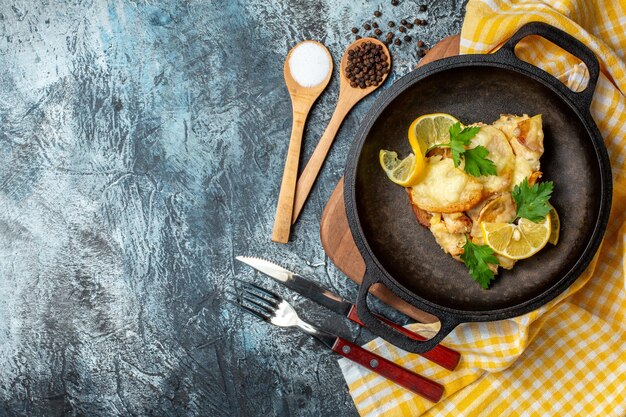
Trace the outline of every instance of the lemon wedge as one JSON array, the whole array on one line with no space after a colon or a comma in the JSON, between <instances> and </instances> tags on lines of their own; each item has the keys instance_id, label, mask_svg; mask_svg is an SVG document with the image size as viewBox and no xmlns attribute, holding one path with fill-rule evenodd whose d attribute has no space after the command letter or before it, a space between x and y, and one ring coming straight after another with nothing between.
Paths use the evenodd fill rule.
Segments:
<instances>
[{"instance_id":1,"label":"lemon wedge","mask_svg":"<svg viewBox=\"0 0 626 417\"><path fill-rule=\"evenodd\" d=\"M519 220L518 224L506 223L493 223L487 222L481 223L481 227L484 239L486 244L497 253L513 260L525 259L535 254L547 244L551 234L551 219L548 214L543 221L536 223L523 218Z\"/></svg>"},{"instance_id":2,"label":"lemon wedge","mask_svg":"<svg viewBox=\"0 0 626 417\"><path fill-rule=\"evenodd\" d=\"M560 233L560 219L558 214L555 208L550 205L551 209L548 215L550 217L551 225L551 231L550 236L547 242L555 246L558 242Z\"/></svg>"},{"instance_id":3,"label":"lemon wedge","mask_svg":"<svg viewBox=\"0 0 626 417\"><path fill-rule=\"evenodd\" d=\"M458 121L454 116L444 113L434 113L420 116L411 123L408 133L409 142L413 150L416 155L420 154L425 156L427 150L434 145L444 143L450 142L449 132L449 128Z\"/></svg>"},{"instance_id":4,"label":"lemon wedge","mask_svg":"<svg viewBox=\"0 0 626 417\"><path fill-rule=\"evenodd\" d=\"M385 150L381 150L379 153L379 160L382 167L386 174L392 182L405 187L410 187L418 183L425 168L425 159L421 156L416 158L414 154L410 154L406 158L399 160L396 152Z\"/></svg>"}]
</instances>

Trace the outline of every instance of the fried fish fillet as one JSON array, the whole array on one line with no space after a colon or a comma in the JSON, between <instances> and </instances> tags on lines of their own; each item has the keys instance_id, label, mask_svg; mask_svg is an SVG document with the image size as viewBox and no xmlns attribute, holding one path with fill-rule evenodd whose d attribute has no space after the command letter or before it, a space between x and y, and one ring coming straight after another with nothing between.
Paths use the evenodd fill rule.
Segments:
<instances>
[{"instance_id":1,"label":"fried fish fillet","mask_svg":"<svg viewBox=\"0 0 626 417\"><path fill-rule=\"evenodd\" d=\"M437 242L444 251L460 261L467 235L475 244L484 244L480 223L485 222L510 222L516 219L516 206L510 191L526 178L532 186L541 176L539 160L544 151L543 140L542 115L530 116L501 115L491 126L480 123L474 124L481 128L472 140L471 147L482 145L489 151L488 158L492 160L496 166L497 175L474 177L469 175L462 170L462 166L455 168L449 152L439 151L429 155L424 176L420 183L406 190L416 218L421 225L430 229ZM502 268L511 269L516 261L496 254ZM491 265L493 269L497 274L497 266Z\"/></svg>"},{"instance_id":2,"label":"fried fish fillet","mask_svg":"<svg viewBox=\"0 0 626 417\"><path fill-rule=\"evenodd\" d=\"M493 126L503 132L506 136L511 145L516 156L521 157L527 162L532 171L539 171L540 167L539 160L544 151L543 141L544 137L542 126L542 115L537 115L530 117L527 115L520 116L508 115L501 115L500 119L494 122Z\"/></svg>"}]
</instances>

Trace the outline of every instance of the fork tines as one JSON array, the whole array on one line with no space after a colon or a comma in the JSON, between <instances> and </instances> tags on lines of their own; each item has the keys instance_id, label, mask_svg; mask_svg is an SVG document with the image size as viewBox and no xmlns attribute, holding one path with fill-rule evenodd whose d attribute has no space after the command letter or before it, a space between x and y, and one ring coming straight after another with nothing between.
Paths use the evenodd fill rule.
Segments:
<instances>
[{"instance_id":1,"label":"fork tines","mask_svg":"<svg viewBox=\"0 0 626 417\"><path fill-rule=\"evenodd\" d=\"M236 304L246 311L265 321L269 321L282 299L276 294L256 284L243 281L240 281L243 287L244 295L237 298Z\"/></svg>"}]
</instances>

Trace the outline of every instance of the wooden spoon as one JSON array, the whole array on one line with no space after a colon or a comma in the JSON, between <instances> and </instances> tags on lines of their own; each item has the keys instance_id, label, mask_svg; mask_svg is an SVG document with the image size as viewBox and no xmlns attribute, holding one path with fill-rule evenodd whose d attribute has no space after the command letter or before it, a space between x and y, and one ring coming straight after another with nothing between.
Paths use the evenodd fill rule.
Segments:
<instances>
[{"instance_id":1,"label":"wooden spoon","mask_svg":"<svg viewBox=\"0 0 626 417\"><path fill-rule=\"evenodd\" d=\"M324 45L318 42L308 40L298 44L290 50L284 64L284 77L292 102L292 128L288 153L284 169L275 218L272 236L273 242L287 243L289 239L296 184L302 137L307 116L313 104L326 87L332 74L333 66L332 56ZM328 55L330 66L326 78L318 85L311 87L302 87L292 76L289 64L289 60L294 50L305 42L311 42L321 46Z\"/></svg>"},{"instance_id":2,"label":"wooden spoon","mask_svg":"<svg viewBox=\"0 0 626 417\"><path fill-rule=\"evenodd\" d=\"M367 42L371 42L381 46L388 59L389 69L391 69L391 57L385 44L374 38L362 38L349 45L344 54L340 66L340 90L337 104L333 115L328 125L305 168L299 178L296 187L295 205L293 209L292 222L295 223L317 177L338 130L347 114L355 104L382 85L386 79L389 72L384 74L381 81L378 85L369 87L362 89L358 87L350 87L350 81L345 74L345 70L348 64L348 51L352 49L356 46Z\"/></svg>"}]
</instances>

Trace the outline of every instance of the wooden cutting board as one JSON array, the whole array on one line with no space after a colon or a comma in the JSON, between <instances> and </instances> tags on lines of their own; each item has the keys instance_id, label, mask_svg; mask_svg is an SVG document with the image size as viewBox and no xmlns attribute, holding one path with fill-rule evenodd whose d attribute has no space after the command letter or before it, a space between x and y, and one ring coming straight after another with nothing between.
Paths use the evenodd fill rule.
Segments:
<instances>
[{"instance_id":1,"label":"wooden cutting board","mask_svg":"<svg viewBox=\"0 0 626 417\"><path fill-rule=\"evenodd\" d=\"M365 270L365 264L356 246L350 231L346 214L343 196L343 177L338 183L324 209L321 221L320 231L321 241L325 251L331 260L344 274L357 283L361 283ZM431 323L436 322L437 318L410 305L399 298L381 284L375 284L369 291L374 295L387 304L410 317L422 323ZM445 38L434 46L420 62L418 66L446 57L458 55L459 51L459 34Z\"/></svg>"}]
</instances>

